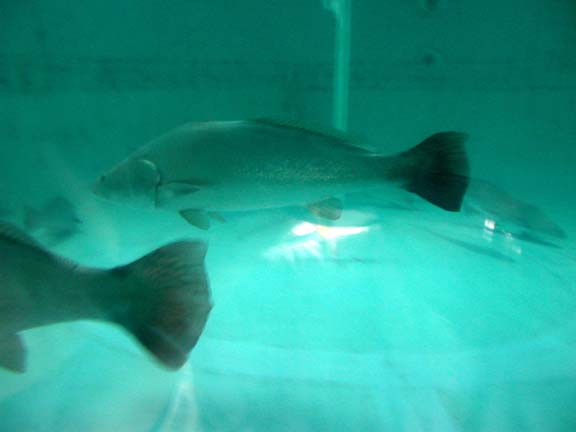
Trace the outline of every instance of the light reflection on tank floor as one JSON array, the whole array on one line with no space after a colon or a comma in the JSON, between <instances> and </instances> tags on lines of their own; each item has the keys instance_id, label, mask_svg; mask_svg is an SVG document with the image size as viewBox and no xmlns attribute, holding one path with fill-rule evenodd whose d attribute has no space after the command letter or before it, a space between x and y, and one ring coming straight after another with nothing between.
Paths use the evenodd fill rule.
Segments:
<instances>
[{"instance_id":1,"label":"light reflection on tank floor","mask_svg":"<svg viewBox=\"0 0 576 432\"><path fill-rule=\"evenodd\" d=\"M125 425L142 430L274 430L279 423L295 430L423 430L461 430L463 422L475 429L492 430L503 422L514 424L514 411L529 405L535 422L545 418L548 426L555 407L550 396L574 397L576 323L574 245L570 237L556 248L497 232L485 219L449 214L426 208L416 211L363 209L346 211L342 220L334 225L303 219L298 212L275 210L227 216L227 222L204 234L170 214L139 214L95 202L85 204L91 209L83 234L59 246L59 252L88 264L113 265L125 262L158 245L183 236L209 239L207 265L216 304L204 334L184 370L172 374L157 367L128 337L112 326L83 322L39 329L24 335L30 348L30 373L18 378L1 371L0 430L124 430ZM33 416L20 416L18 407L25 403L40 407ZM295 251L291 246L306 241L309 246ZM334 427L335 412L341 418Z\"/></svg>"}]
</instances>

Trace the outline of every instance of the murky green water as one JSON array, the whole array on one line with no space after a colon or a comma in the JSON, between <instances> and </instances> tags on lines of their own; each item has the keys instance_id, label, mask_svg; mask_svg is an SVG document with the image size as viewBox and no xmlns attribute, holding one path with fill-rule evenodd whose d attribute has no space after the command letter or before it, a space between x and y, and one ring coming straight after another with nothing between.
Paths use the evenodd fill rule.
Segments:
<instances>
[{"instance_id":1,"label":"murky green water","mask_svg":"<svg viewBox=\"0 0 576 432\"><path fill-rule=\"evenodd\" d=\"M575 429L576 197L576 66L574 62L576 8L571 1L351 1L349 81L345 55L334 46L346 42L344 1L122 1L25 1L0 3L0 219L21 227L52 251L89 266L110 267L126 263L178 238L208 241L206 263L214 306L202 335L185 366L177 372L164 371L120 328L96 321L81 321L31 329L22 333L27 347L28 372L18 375L0 368L0 431L570 431ZM472 184L460 213L445 212L408 193L390 188L345 196L343 216L335 223L310 217L303 207L227 213L206 232L191 226L175 212L138 210L98 199L89 191L95 179L147 141L185 122L255 118L272 117L314 125L346 127L358 144L386 155L406 150L433 133L445 130L467 131Z\"/></svg>"}]
</instances>

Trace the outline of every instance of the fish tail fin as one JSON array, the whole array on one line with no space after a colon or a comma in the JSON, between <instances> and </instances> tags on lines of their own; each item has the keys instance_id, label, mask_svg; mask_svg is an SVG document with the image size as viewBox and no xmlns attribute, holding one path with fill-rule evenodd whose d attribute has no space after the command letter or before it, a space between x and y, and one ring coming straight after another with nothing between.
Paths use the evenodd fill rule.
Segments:
<instances>
[{"instance_id":1,"label":"fish tail fin","mask_svg":"<svg viewBox=\"0 0 576 432\"><path fill-rule=\"evenodd\" d=\"M212 306L209 286L204 264L207 247L203 242L193 241L180 241L160 248L128 265L111 270L124 278L125 284L134 294L129 305L116 316L114 320L125 328L164 366L174 370L180 368L187 360L189 353L196 344L204 328Z\"/></svg>"},{"instance_id":2,"label":"fish tail fin","mask_svg":"<svg viewBox=\"0 0 576 432\"><path fill-rule=\"evenodd\" d=\"M387 174L389 179L400 181L403 188L418 195L433 204L445 210L452 211L459 211L469 182L469 164L464 144L468 136L464 133L456 132L440 132L429 137L414 147L396 156L392 167Z\"/></svg>"}]
</instances>

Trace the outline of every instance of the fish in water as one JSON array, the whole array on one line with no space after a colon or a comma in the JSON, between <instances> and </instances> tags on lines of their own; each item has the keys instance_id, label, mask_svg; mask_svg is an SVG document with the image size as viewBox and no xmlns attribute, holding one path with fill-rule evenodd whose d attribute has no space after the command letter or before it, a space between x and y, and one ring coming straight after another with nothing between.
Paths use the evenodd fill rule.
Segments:
<instances>
[{"instance_id":1,"label":"fish in water","mask_svg":"<svg viewBox=\"0 0 576 432\"><path fill-rule=\"evenodd\" d=\"M388 184L394 184L411 192L446 210L459 211L468 183L469 166L463 143L468 135L457 132L443 132L434 134L412 149L392 156L383 156L353 145L350 139L336 132L321 132L297 125L273 120L252 120L192 123L180 127L147 144L99 179L92 191L98 196L131 205L177 210L189 223L206 230L210 225L210 219L216 217L223 211L242 211L300 205L322 217L334 220L340 217L343 204L334 196Z\"/></svg>"},{"instance_id":2,"label":"fish in water","mask_svg":"<svg viewBox=\"0 0 576 432\"><path fill-rule=\"evenodd\" d=\"M23 225L28 231L52 244L61 242L75 235L79 230L82 223L73 204L68 199L58 196L47 201L44 205L37 209L26 207L24 210Z\"/></svg>"},{"instance_id":3,"label":"fish in water","mask_svg":"<svg viewBox=\"0 0 576 432\"><path fill-rule=\"evenodd\" d=\"M100 320L117 324L133 335L161 364L170 369L177 369L182 366L201 335L211 309L210 291L204 265L206 246L203 242L189 241L175 242L160 248L130 264L106 270L84 267L59 257L49 252L13 225L0 223L0 366L15 372L24 372L26 368L26 349L19 332L29 329L56 323L79 320Z\"/></svg>"},{"instance_id":4,"label":"fish in water","mask_svg":"<svg viewBox=\"0 0 576 432\"><path fill-rule=\"evenodd\" d=\"M532 204L523 201L511 195L492 183L481 179L471 179L467 196L465 202L465 209L470 212L479 213L492 218L498 223L508 224L512 224L532 232L543 234L561 239L566 237L564 230L553 221L539 208Z\"/></svg>"}]
</instances>

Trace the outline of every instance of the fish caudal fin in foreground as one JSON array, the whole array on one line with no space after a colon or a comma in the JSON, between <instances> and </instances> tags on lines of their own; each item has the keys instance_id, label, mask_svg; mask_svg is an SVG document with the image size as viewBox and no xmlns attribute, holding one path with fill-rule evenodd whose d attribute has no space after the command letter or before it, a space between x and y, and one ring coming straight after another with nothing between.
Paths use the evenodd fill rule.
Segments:
<instances>
[{"instance_id":1,"label":"fish caudal fin in foreground","mask_svg":"<svg viewBox=\"0 0 576 432\"><path fill-rule=\"evenodd\" d=\"M405 189L420 196L436 206L449 211L459 211L469 183L469 164L464 145L468 135L460 132L441 132L433 135L408 151L401 153L396 157L395 164L390 173L391 178L402 182Z\"/></svg>"},{"instance_id":2,"label":"fish caudal fin in foreground","mask_svg":"<svg viewBox=\"0 0 576 432\"><path fill-rule=\"evenodd\" d=\"M178 369L185 363L191 350L196 344L203 330L212 307L208 282L204 266L204 259L207 248L204 243L195 241L181 241L162 247L131 264L112 270L120 273L127 278L129 286L134 290L134 296L127 309L114 319L135 336L139 341L161 364L170 369Z\"/></svg>"}]
</instances>

